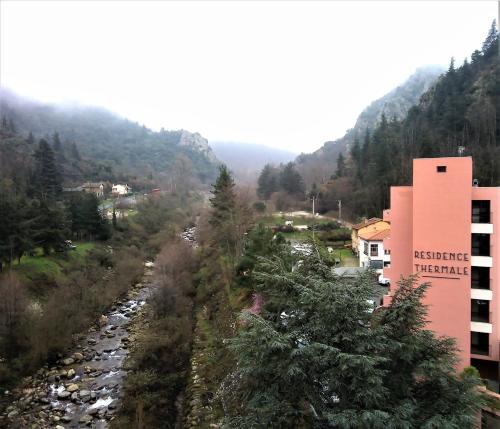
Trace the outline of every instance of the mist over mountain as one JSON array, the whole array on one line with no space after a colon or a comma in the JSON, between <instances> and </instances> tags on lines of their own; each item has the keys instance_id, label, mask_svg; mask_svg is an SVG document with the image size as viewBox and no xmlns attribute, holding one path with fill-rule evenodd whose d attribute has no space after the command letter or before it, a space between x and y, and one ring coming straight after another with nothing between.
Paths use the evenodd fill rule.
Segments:
<instances>
[{"instance_id":1,"label":"mist over mountain","mask_svg":"<svg viewBox=\"0 0 500 429\"><path fill-rule=\"evenodd\" d=\"M403 83L382 97L374 101L361 112L353 128L347 131L342 138L327 142L319 149L311 154L302 154L296 159L300 170L307 184L310 185L314 182L321 183L328 179L335 172L337 159L339 153L346 153L356 138L362 139L367 130L373 130L380 122L382 114L389 120L395 119L400 120L404 118L411 107L419 103L420 98L436 81L444 71L443 67L433 65L420 67Z\"/></svg>"},{"instance_id":2,"label":"mist over mountain","mask_svg":"<svg viewBox=\"0 0 500 429\"><path fill-rule=\"evenodd\" d=\"M210 146L219 160L226 164L234 173L236 179L239 183L252 184L256 182L259 173L266 163L276 164L285 163L293 160L297 155L291 152L258 144L235 142L225 142L215 141L210 143Z\"/></svg>"},{"instance_id":3,"label":"mist over mountain","mask_svg":"<svg viewBox=\"0 0 500 429\"><path fill-rule=\"evenodd\" d=\"M208 141L199 134L183 130L166 131L162 128L158 133L145 126L121 117L101 107L92 107L73 104L47 104L24 98L5 88L0 88L0 101L1 117L13 123L16 134L26 138L31 131L36 141L41 138L48 140L57 132L63 147L74 145L82 156L99 164L105 169L119 175L138 176L168 176L180 156L188 160L194 176L204 184L214 179L216 173L218 162L214 154L208 145Z\"/></svg>"}]
</instances>

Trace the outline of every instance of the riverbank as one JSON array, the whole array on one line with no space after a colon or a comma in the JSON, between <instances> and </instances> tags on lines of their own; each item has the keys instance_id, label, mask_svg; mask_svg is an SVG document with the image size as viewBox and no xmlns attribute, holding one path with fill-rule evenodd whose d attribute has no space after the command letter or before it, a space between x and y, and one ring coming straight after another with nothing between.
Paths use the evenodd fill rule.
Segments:
<instances>
[{"instance_id":1,"label":"riverbank","mask_svg":"<svg viewBox=\"0 0 500 429\"><path fill-rule=\"evenodd\" d=\"M10 394L12 401L0 418L0 427L15 428L29 427L35 429L53 427L69 429L81 427L106 428L113 418L120 398L123 379L126 372L124 365L133 336L134 324L141 309L154 290L155 284L151 281L153 272L151 267L146 267L141 282L136 284L127 294L125 298L115 301L108 312L104 315L84 334L80 335L76 345L57 361L55 366L41 368L34 376L26 378L23 383Z\"/></svg>"}]
</instances>

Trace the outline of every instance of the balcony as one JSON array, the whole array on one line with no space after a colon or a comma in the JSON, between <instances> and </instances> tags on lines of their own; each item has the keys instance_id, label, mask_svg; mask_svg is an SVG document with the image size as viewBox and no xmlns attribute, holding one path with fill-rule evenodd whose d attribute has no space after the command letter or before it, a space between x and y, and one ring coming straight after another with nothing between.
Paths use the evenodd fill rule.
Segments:
<instances>
[{"instance_id":1,"label":"balcony","mask_svg":"<svg viewBox=\"0 0 500 429\"><path fill-rule=\"evenodd\" d=\"M492 324L488 323L471 321L470 324L470 328L471 332L484 333L492 334Z\"/></svg>"},{"instance_id":2,"label":"balcony","mask_svg":"<svg viewBox=\"0 0 500 429\"><path fill-rule=\"evenodd\" d=\"M491 290L481 289L471 289L471 299L474 300L479 300L492 301L493 294Z\"/></svg>"}]
</instances>

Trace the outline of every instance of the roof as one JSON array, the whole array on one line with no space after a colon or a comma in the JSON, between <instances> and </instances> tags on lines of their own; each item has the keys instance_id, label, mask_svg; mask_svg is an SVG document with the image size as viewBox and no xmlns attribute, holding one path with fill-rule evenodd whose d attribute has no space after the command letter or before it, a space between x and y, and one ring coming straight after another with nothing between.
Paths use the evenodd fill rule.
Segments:
<instances>
[{"instance_id":1,"label":"roof","mask_svg":"<svg viewBox=\"0 0 500 429\"><path fill-rule=\"evenodd\" d=\"M390 229L384 229L386 230L379 231L375 231L363 233L360 233L359 236L362 239L366 241L381 241L388 237L390 234Z\"/></svg>"},{"instance_id":2,"label":"roof","mask_svg":"<svg viewBox=\"0 0 500 429\"><path fill-rule=\"evenodd\" d=\"M365 267L340 267L336 268L333 268L333 271L336 275L346 277L356 277L358 276L367 270L367 268Z\"/></svg>"},{"instance_id":3,"label":"roof","mask_svg":"<svg viewBox=\"0 0 500 429\"><path fill-rule=\"evenodd\" d=\"M97 183L87 182L83 184L82 187L87 188L99 188L104 185L101 182Z\"/></svg>"},{"instance_id":4,"label":"roof","mask_svg":"<svg viewBox=\"0 0 500 429\"><path fill-rule=\"evenodd\" d=\"M384 220L378 218L369 218L371 219L366 219L362 222L359 223L352 226L352 230L353 229L357 230L362 228L379 222Z\"/></svg>"}]
</instances>

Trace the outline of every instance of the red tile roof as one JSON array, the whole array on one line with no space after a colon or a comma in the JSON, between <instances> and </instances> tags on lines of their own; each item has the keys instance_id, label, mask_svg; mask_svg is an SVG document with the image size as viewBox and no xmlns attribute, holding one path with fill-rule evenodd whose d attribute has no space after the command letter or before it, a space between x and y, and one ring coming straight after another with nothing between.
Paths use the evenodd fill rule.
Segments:
<instances>
[{"instance_id":1,"label":"red tile roof","mask_svg":"<svg viewBox=\"0 0 500 429\"><path fill-rule=\"evenodd\" d=\"M363 233L359 233L359 237L367 241L381 241L386 238L390 235L390 229L384 229L386 230L379 231L375 231Z\"/></svg>"},{"instance_id":2,"label":"red tile roof","mask_svg":"<svg viewBox=\"0 0 500 429\"><path fill-rule=\"evenodd\" d=\"M374 224L383 220L379 218L374 217L376 218L365 219L363 222L361 222L352 226L352 229L356 229L357 230L370 225Z\"/></svg>"}]
</instances>

